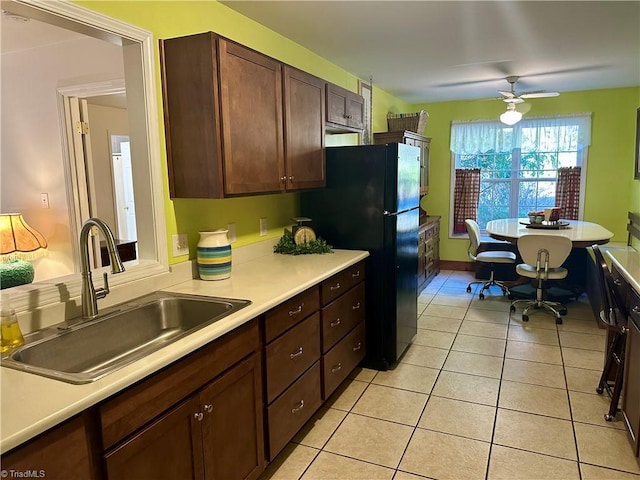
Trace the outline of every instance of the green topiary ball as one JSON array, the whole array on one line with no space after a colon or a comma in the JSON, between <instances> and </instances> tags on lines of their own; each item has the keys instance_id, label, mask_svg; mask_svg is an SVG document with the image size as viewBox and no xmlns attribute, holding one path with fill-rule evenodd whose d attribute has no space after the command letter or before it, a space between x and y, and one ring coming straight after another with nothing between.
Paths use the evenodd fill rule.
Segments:
<instances>
[{"instance_id":1,"label":"green topiary ball","mask_svg":"<svg viewBox=\"0 0 640 480\"><path fill-rule=\"evenodd\" d=\"M15 260L8 263L0 264L0 289L8 288L20 285L28 284L33 282L35 272L32 264L29 262L21 260Z\"/></svg>"}]
</instances>

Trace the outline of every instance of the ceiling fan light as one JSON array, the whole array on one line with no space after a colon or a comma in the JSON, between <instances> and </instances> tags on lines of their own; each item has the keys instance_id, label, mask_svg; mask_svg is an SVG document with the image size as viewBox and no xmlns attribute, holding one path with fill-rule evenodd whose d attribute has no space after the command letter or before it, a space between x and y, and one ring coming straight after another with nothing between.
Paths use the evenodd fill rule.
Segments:
<instances>
[{"instance_id":1,"label":"ceiling fan light","mask_svg":"<svg viewBox=\"0 0 640 480\"><path fill-rule=\"evenodd\" d=\"M513 125L519 122L522 118L522 113L517 111L514 104L510 103L507 108L507 111L500 115L500 121L507 125Z\"/></svg>"}]
</instances>

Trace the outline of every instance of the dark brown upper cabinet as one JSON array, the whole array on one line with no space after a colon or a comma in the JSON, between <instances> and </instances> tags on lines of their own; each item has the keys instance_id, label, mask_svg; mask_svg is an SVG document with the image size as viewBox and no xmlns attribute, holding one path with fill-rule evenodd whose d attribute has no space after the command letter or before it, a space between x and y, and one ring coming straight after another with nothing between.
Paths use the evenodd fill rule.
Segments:
<instances>
[{"instance_id":1,"label":"dark brown upper cabinet","mask_svg":"<svg viewBox=\"0 0 640 480\"><path fill-rule=\"evenodd\" d=\"M355 132L360 133L364 127L364 100L362 96L343 88L327 82L326 87L326 106L327 118L326 127L328 132L335 133Z\"/></svg>"},{"instance_id":2,"label":"dark brown upper cabinet","mask_svg":"<svg viewBox=\"0 0 640 480\"><path fill-rule=\"evenodd\" d=\"M324 81L294 69L272 58L212 33L199 34L160 41L164 103L164 110L170 194L172 198L214 198L280 192L324 186Z\"/></svg>"}]
</instances>

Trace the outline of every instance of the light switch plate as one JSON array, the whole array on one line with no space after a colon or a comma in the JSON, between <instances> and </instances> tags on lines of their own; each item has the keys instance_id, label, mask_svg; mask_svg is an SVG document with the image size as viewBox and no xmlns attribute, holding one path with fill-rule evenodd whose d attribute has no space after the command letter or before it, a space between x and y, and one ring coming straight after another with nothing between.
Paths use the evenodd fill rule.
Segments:
<instances>
[{"instance_id":1,"label":"light switch plate","mask_svg":"<svg viewBox=\"0 0 640 480\"><path fill-rule=\"evenodd\" d=\"M189 254L188 235L186 234L173 234L172 237L172 244L173 256L175 257Z\"/></svg>"},{"instance_id":2,"label":"light switch plate","mask_svg":"<svg viewBox=\"0 0 640 480\"><path fill-rule=\"evenodd\" d=\"M268 228L267 227L267 218L260 218L260 236L266 236Z\"/></svg>"}]
</instances>

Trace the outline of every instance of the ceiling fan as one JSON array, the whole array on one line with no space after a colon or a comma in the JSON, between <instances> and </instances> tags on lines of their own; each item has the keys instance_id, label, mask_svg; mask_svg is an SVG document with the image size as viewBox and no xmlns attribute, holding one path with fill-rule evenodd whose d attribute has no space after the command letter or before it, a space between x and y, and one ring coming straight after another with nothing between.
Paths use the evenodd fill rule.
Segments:
<instances>
[{"instance_id":1,"label":"ceiling fan","mask_svg":"<svg viewBox=\"0 0 640 480\"><path fill-rule=\"evenodd\" d=\"M505 103L514 104L523 103L525 99L552 97L559 96L558 92L535 91L519 93L515 93L515 84L520 77L516 76L509 76L505 78L510 85L510 91L499 91L503 98L502 99Z\"/></svg>"}]
</instances>

